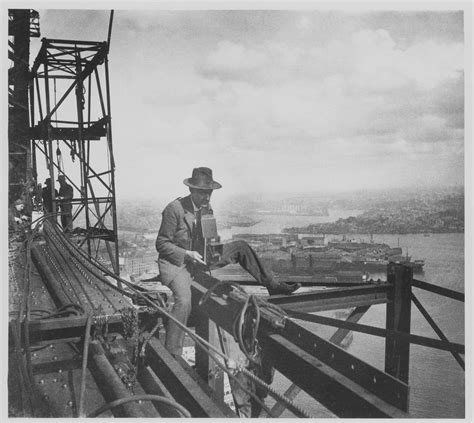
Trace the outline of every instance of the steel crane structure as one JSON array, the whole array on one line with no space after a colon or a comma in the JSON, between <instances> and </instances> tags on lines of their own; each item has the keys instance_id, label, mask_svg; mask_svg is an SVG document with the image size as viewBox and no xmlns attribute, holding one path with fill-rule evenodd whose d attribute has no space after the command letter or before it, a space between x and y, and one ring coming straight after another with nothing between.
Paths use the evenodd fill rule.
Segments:
<instances>
[{"instance_id":1,"label":"steel crane structure","mask_svg":"<svg viewBox=\"0 0 474 423\"><path fill-rule=\"evenodd\" d=\"M119 273L118 260L117 227L115 186L115 167L112 143L111 112L108 61L109 42L66 40L56 40L43 38L41 48L33 64L29 89L30 99L30 110L33 168L37 167L39 154L44 157L51 182L59 175L64 175L74 189L75 194L72 202L75 207L73 220L76 231L84 235L80 245L86 246L89 256L102 257L104 243L114 271ZM67 169L64 163L63 150L70 152L71 160ZM78 231L77 224L84 225L83 230ZM53 198L54 184L50 184Z\"/></svg>"}]
</instances>

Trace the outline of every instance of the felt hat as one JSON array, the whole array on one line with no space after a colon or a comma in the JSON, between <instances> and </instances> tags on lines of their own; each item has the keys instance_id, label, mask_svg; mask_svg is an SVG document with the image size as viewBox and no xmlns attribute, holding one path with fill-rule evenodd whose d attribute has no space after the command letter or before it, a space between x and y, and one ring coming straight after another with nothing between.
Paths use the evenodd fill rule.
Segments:
<instances>
[{"instance_id":1,"label":"felt hat","mask_svg":"<svg viewBox=\"0 0 474 423\"><path fill-rule=\"evenodd\" d=\"M218 189L223 186L217 182L213 180L213 174L211 169L206 167L197 167L199 168L194 168L192 173L192 177L184 180L183 183L189 187L196 189L209 190L213 190Z\"/></svg>"}]
</instances>

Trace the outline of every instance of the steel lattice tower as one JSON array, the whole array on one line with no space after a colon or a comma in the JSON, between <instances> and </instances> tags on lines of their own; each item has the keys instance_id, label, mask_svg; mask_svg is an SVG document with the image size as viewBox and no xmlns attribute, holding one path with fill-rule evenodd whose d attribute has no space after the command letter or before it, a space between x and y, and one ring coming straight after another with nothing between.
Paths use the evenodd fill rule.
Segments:
<instances>
[{"instance_id":1,"label":"steel lattice tower","mask_svg":"<svg viewBox=\"0 0 474 423\"><path fill-rule=\"evenodd\" d=\"M108 42L68 40L57 40L42 38L42 45L31 70L30 97L30 135L33 147L32 158L34 170L39 166L39 158L43 157L49 179L56 181L58 175L64 175L74 190L73 207L73 220L76 233L83 235L79 245L86 247L89 256L101 259L108 255L115 273L119 274L115 188L115 167L112 144L111 114L108 61ZM50 187L54 198L54 182ZM64 156L65 151L70 153L70 159ZM57 204L53 203L53 211Z\"/></svg>"}]
</instances>

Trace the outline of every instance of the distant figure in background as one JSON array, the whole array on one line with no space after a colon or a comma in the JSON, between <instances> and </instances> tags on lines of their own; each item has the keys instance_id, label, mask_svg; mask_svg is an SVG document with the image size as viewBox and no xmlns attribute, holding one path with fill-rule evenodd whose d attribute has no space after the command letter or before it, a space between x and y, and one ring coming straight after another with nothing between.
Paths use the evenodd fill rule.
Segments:
<instances>
[{"instance_id":1,"label":"distant figure in background","mask_svg":"<svg viewBox=\"0 0 474 423\"><path fill-rule=\"evenodd\" d=\"M65 175L58 175L58 181L60 185L59 194L58 200L59 200L61 215L61 224L64 232L71 233L73 228L72 219L72 208L73 190L72 186L67 183Z\"/></svg>"},{"instance_id":2,"label":"distant figure in background","mask_svg":"<svg viewBox=\"0 0 474 423\"><path fill-rule=\"evenodd\" d=\"M18 230L23 228L25 223L28 222L29 218L26 214L23 213L25 207L25 203L21 199L17 199L14 203L9 209L9 232L15 232Z\"/></svg>"},{"instance_id":3,"label":"distant figure in background","mask_svg":"<svg viewBox=\"0 0 474 423\"><path fill-rule=\"evenodd\" d=\"M42 190L43 207L46 214L47 213L52 213L53 211L53 199L51 195L51 178L47 178L45 181L45 186ZM54 189L54 198L57 198L58 194L58 190ZM57 206L56 208L55 212L56 210L57 212Z\"/></svg>"}]
</instances>

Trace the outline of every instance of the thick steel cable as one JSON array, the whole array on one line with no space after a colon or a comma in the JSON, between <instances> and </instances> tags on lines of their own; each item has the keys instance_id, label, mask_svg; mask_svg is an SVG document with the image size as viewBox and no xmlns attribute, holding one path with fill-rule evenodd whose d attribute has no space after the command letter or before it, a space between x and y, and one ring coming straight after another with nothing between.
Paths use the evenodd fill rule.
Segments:
<instances>
[{"instance_id":1,"label":"thick steel cable","mask_svg":"<svg viewBox=\"0 0 474 423\"><path fill-rule=\"evenodd\" d=\"M100 274L95 271L91 270L91 265L103 272L106 273L114 279L127 285L131 285L126 281L125 281L95 260L87 255L87 253L75 245L69 240L63 236L59 236L59 239L62 244L68 248L70 252L78 253L85 261L90 272L104 283L113 288L122 294L129 297L133 297L133 295L126 291L116 286L109 281L104 275ZM60 229L56 227L53 228L57 231ZM73 254L77 258L79 258L77 254Z\"/></svg>"},{"instance_id":2,"label":"thick steel cable","mask_svg":"<svg viewBox=\"0 0 474 423\"><path fill-rule=\"evenodd\" d=\"M93 280L87 274L85 269L80 266L80 261L73 255L68 255L71 260L67 260L66 253L61 250L57 245L57 250L71 270L73 270L70 265L70 261L72 264L83 276L91 285ZM95 285L105 299L114 310L117 311L115 305L108 297L103 291L100 286L96 283ZM93 309L95 309L94 302L80 282L79 286ZM60 242L61 240L59 236L55 239ZM86 271L90 273L94 276L89 270ZM71 272L75 275L77 273ZM79 281L76 275L76 279Z\"/></svg>"},{"instance_id":3,"label":"thick steel cable","mask_svg":"<svg viewBox=\"0 0 474 423\"><path fill-rule=\"evenodd\" d=\"M73 274L75 279L79 282L79 279L76 273L72 271L71 264L72 260L68 260L66 255L59 247L59 246L53 243L54 244L54 248L57 254L54 254L54 257L58 260L58 264L63 272L66 270L65 267ZM82 303L81 296L79 291L76 287L76 284L71 283L71 279L66 281L66 276L63 281L69 287L69 291L73 292L76 298L78 303L80 304ZM84 295L91 308L94 309L94 304L89 294L85 291L80 283L78 283L79 287ZM62 263L59 262L60 257L62 259Z\"/></svg>"}]
</instances>

